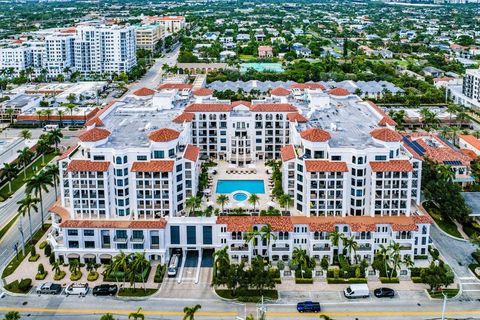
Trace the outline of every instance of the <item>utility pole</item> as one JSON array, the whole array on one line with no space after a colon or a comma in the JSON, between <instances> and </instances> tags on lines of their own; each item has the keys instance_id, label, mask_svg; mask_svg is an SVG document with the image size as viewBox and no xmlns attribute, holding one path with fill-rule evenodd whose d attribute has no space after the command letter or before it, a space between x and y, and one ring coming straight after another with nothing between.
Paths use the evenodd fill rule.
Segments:
<instances>
[{"instance_id":1,"label":"utility pole","mask_svg":"<svg viewBox=\"0 0 480 320\"><path fill-rule=\"evenodd\" d=\"M443 292L442 291L443 297L444 295L442 310L442 320L445 320L445 313L446 309L447 295Z\"/></svg>"}]
</instances>

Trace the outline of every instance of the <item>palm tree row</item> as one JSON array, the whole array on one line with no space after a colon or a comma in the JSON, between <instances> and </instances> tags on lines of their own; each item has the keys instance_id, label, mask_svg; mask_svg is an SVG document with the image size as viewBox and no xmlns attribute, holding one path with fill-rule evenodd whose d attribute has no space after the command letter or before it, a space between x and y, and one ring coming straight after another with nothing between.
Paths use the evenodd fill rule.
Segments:
<instances>
[{"instance_id":1,"label":"palm tree row","mask_svg":"<svg viewBox=\"0 0 480 320\"><path fill-rule=\"evenodd\" d=\"M354 238L353 236L349 238L347 237L342 233L337 230L336 230L332 232L331 232L329 237L331 242L333 246L339 248L341 242L342 244L344 253L350 258L353 252L353 255L356 262L357 260L356 253L359 247L358 243Z\"/></svg>"},{"instance_id":2,"label":"palm tree row","mask_svg":"<svg viewBox=\"0 0 480 320\"><path fill-rule=\"evenodd\" d=\"M379 245L379 248L375 256L374 265L373 263L374 268L379 269L383 273L390 279L397 275L397 270L403 265L408 268L413 266L413 262L409 255L405 255L402 261L401 252L401 245L395 242L391 242L387 247L382 244Z\"/></svg>"},{"instance_id":3,"label":"palm tree row","mask_svg":"<svg viewBox=\"0 0 480 320\"><path fill-rule=\"evenodd\" d=\"M145 282L145 270L150 267L150 261L145 257L145 253L138 252L134 253L126 254L121 250L120 253L114 257L110 264L106 266L105 271L105 275L109 277L113 276L118 283L118 276L120 275L124 284L128 280L131 287L135 288L135 283L140 275L143 285L145 291L146 291Z\"/></svg>"}]
</instances>

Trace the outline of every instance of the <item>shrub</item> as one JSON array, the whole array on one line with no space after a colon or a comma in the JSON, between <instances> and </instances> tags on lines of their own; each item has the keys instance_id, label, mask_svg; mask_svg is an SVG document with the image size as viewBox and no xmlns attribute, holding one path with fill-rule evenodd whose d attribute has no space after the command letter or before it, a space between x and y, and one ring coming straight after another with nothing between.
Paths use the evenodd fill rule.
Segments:
<instances>
[{"instance_id":1,"label":"shrub","mask_svg":"<svg viewBox=\"0 0 480 320\"><path fill-rule=\"evenodd\" d=\"M390 279L386 277L381 277L378 279L382 282L380 283L399 283L399 278L393 277Z\"/></svg>"},{"instance_id":2,"label":"shrub","mask_svg":"<svg viewBox=\"0 0 480 320\"><path fill-rule=\"evenodd\" d=\"M330 284L354 284L367 283L367 279L365 278L353 278L347 279L337 278L327 278L327 283Z\"/></svg>"},{"instance_id":3,"label":"shrub","mask_svg":"<svg viewBox=\"0 0 480 320\"><path fill-rule=\"evenodd\" d=\"M28 292L30 290L32 281L30 278L25 278L20 281L18 285L19 290L23 292Z\"/></svg>"},{"instance_id":4,"label":"shrub","mask_svg":"<svg viewBox=\"0 0 480 320\"><path fill-rule=\"evenodd\" d=\"M44 280L48 274L49 273L45 271L45 272L41 274L42 273L37 273L35 277L36 280Z\"/></svg>"},{"instance_id":5,"label":"shrub","mask_svg":"<svg viewBox=\"0 0 480 320\"><path fill-rule=\"evenodd\" d=\"M38 261L38 260L40 257L40 255L36 254L38 255L31 255L28 259L29 262L34 262Z\"/></svg>"},{"instance_id":6,"label":"shrub","mask_svg":"<svg viewBox=\"0 0 480 320\"><path fill-rule=\"evenodd\" d=\"M87 276L87 281L96 281L98 279L99 275L99 273L95 271L91 271L93 272L89 272L89 274Z\"/></svg>"},{"instance_id":7,"label":"shrub","mask_svg":"<svg viewBox=\"0 0 480 320\"><path fill-rule=\"evenodd\" d=\"M311 278L303 278L305 279L299 278L295 278L295 283L298 284L313 284L313 279Z\"/></svg>"},{"instance_id":8,"label":"shrub","mask_svg":"<svg viewBox=\"0 0 480 320\"><path fill-rule=\"evenodd\" d=\"M32 256L36 256L36 251L35 246L32 246L30 251L31 255Z\"/></svg>"},{"instance_id":9,"label":"shrub","mask_svg":"<svg viewBox=\"0 0 480 320\"><path fill-rule=\"evenodd\" d=\"M49 257L50 256L52 252L52 249L50 245L51 244L47 244L44 248L44 250L45 256Z\"/></svg>"},{"instance_id":10,"label":"shrub","mask_svg":"<svg viewBox=\"0 0 480 320\"><path fill-rule=\"evenodd\" d=\"M281 278L274 278L275 285L276 284L281 284L282 283Z\"/></svg>"},{"instance_id":11,"label":"shrub","mask_svg":"<svg viewBox=\"0 0 480 320\"><path fill-rule=\"evenodd\" d=\"M328 259L324 256L321 261L320 264L321 268L324 270L328 270L329 264L329 263Z\"/></svg>"},{"instance_id":12,"label":"shrub","mask_svg":"<svg viewBox=\"0 0 480 320\"><path fill-rule=\"evenodd\" d=\"M47 241L43 241L39 244L39 248L41 249L44 249L48 243Z\"/></svg>"},{"instance_id":13,"label":"shrub","mask_svg":"<svg viewBox=\"0 0 480 320\"><path fill-rule=\"evenodd\" d=\"M298 269L296 270L295 271L295 276L296 278L311 279L312 277L312 271L311 269L307 269L303 270L303 277L302 274L302 270Z\"/></svg>"},{"instance_id":14,"label":"shrub","mask_svg":"<svg viewBox=\"0 0 480 320\"><path fill-rule=\"evenodd\" d=\"M281 260L277 262L277 268L279 271L284 270L285 266L285 263Z\"/></svg>"},{"instance_id":15,"label":"shrub","mask_svg":"<svg viewBox=\"0 0 480 320\"><path fill-rule=\"evenodd\" d=\"M45 269L42 263L41 262L38 266L37 272L38 274L42 274L45 273Z\"/></svg>"},{"instance_id":16,"label":"shrub","mask_svg":"<svg viewBox=\"0 0 480 320\"><path fill-rule=\"evenodd\" d=\"M360 278L361 276L361 271L360 267L356 267L355 272L355 276L356 278Z\"/></svg>"},{"instance_id":17,"label":"shrub","mask_svg":"<svg viewBox=\"0 0 480 320\"><path fill-rule=\"evenodd\" d=\"M422 278L419 276L412 276L411 279L413 283L423 283Z\"/></svg>"},{"instance_id":18,"label":"shrub","mask_svg":"<svg viewBox=\"0 0 480 320\"><path fill-rule=\"evenodd\" d=\"M434 260L438 260L438 259L440 255L439 251L435 248L434 248L431 246L429 246L428 249L431 255Z\"/></svg>"},{"instance_id":19,"label":"shrub","mask_svg":"<svg viewBox=\"0 0 480 320\"><path fill-rule=\"evenodd\" d=\"M72 273L70 277L70 280L73 281L79 281L77 280L81 279L82 275L82 272L80 271L76 273Z\"/></svg>"},{"instance_id":20,"label":"shrub","mask_svg":"<svg viewBox=\"0 0 480 320\"><path fill-rule=\"evenodd\" d=\"M31 288L31 279L22 279L20 282L16 280L4 286L5 289L11 292L16 293L20 293L24 294L28 292Z\"/></svg>"},{"instance_id":21,"label":"shrub","mask_svg":"<svg viewBox=\"0 0 480 320\"><path fill-rule=\"evenodd\" d=\"M62 280L65 276L66 275L65 271L60 271L59 273L54 275L54 280L57 281Z\"/></svg>"},{"instance_id":22,"label":"shrub","mask_svg":"<svg viewBox=\"0 0 480 320\"><path fill-rule=\"evenodd\" d=\"M166 265L158 265L155 273L154 280L155 283L162 283L163 281L164 276L166 271Z\"/></svg>"},{"instance_id":23,"label":"shrub","mask_svg":"<svg viewBox=\"0 0 480 320\"><path fill-rule=\"evenodd\" d=\"M55 256L54 252L51 252L50 256L49 257L49 262L52 266L53 265L56 259L55 260Z\"/></svg>"}]
</instances>

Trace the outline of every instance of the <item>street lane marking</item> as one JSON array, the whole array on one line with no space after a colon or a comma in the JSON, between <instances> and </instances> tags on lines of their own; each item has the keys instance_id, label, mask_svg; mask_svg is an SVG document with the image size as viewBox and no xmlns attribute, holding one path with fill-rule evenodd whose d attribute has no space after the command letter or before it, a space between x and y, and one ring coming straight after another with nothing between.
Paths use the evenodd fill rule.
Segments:
<instances>
[{"instance_id":1,"label":"street lane marking","mask_svg":"<svg viewBox=\"0 0 480 320\"><path fill-rule=\"evenodd\" d=\"M0 307L0 311L16 311L22 313L28 312L35 313L45 313L68 314L91 314L106 313L128 315L136 310L111 310L89 309L60 309L38 308L27 308L5 307ZM195 314L197 316L224 317L234 317L238 316L238 312L210 312L206 311L200 312L200 311ZM142 310L143 315L165 315L184 316L184 312L180 311L154 311Z\"/></svg>"},{"instance_id":2,"label":"street lane marking","mask_svg":"<svg viewBox=\"0 0 480 320\"><path fill-rule=\"evenodd\" d=\"M430 315L432 316L441 314L441 311L435 310L437 311L359 311L337 312L329 312L321 313L328 316L337 317L352 317L367 316L374 317L397 316L405 316L426 315ZM285 312L267 312L267 316L278 317L306 317L319 316L315 313L307 313ZM445 314L448 315L480 315L480 310L468 310L464 311L446 311Z\"/></svg>"}]
</instances>

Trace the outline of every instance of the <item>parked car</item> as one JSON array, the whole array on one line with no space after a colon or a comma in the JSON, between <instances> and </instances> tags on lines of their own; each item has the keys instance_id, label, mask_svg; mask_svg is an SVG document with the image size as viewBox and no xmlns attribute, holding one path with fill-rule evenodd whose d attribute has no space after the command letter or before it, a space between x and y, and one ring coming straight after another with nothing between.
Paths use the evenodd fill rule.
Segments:
<instances>
[{"instance_id":1,"label":"parked car","mask_svg":"<svg viewBox=\"0 0 480 320\"><path fill-rule=\"evenodd\" d=\"M118 286L116 285L103 284L101 285L95 286L92 291L92 294L95 296L115 296L118 290Z\"/></svg>"},{"instance_id":2,"label":"parked car","mask_svg":"<svg viewBox=\"0 0 480 320\"><path fill-rule=\"evenodd\" d=\"M344 289L344 293L345 297L350 299L353 298L364 298L369 297L370 293L367 284L351 284L346 288Z\"/></svg>"},{"instance_id":3,"label":"parked car","mask_svg":"<svg viewBox=\"0 0 480 320\"><path fill-rule=\"evenodd\" d=\"M395 296L395 292L393 289L389 288L378 288L374 290L374 294L377 298L381 298L386 297L392 298Z\"/></svg>"},{"instance_id":4,"label":"parked car","mask_svg":"<svg viewBox=\"0 0 480 320\"><path fill-rule=\"evenodd\" d=\"M321 311L321 308L319 302L306 301L304 302L299 302L297 305L297 311L302 313L305 312L314 312L316 313Z\"/></svg>"},{"instance_id":5,"label":"parked car","mask_svg":"<svg viewBox=\"0 0 480 320\"><path fill-rule=\"evenodd\" d=\"M52 282L46 282L48 283L43 283L43 284L37 287L36 292L38 294L58 294L61 292L62 288L60 284L50 283Z\"/></svg>"},{"instance_id":6,"label":"parked car","mask_svg":"<svg viewBox=\"0 0 480 320\"><path fill-rule=\"evenodd\" d=\"M89 287L88 283L72 283L65 289L65 293L67 296L71 295L75 295L86 296L89 291Z\"/></svg>"}]
</instances>

